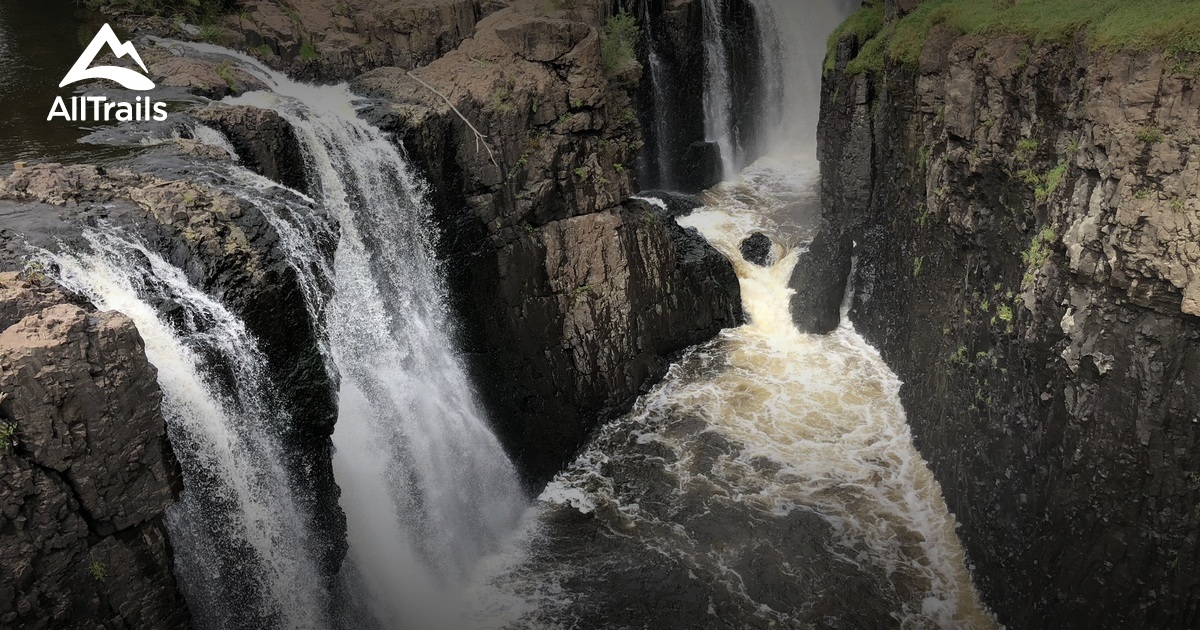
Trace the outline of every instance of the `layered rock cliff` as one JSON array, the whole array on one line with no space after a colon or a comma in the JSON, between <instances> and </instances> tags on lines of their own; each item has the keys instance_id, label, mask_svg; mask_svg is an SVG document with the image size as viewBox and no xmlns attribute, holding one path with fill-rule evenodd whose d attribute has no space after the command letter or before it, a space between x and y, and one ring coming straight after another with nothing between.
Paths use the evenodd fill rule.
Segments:
<instances>
[{"instance_id":1,"label":"layered rock cliff","mask_svg":"<svg viewBox=\"0 0 1200 630\"><path fill-rule=\"evenodd\" d=\"M820 137L824 206L824 230L794 278L796 320L810 330L823 331L837 321L837 305L854 257L852 320L905 383L901 392L917 444L943 487L985 598L1003 622L1014 628L1193 627L1200 622L1200 483L1200 202L1195 195L1200 178L1200 103L1194 57L1092 48L1081 37L1042 44L1021 36L964 36L947 26L929 31L917 62L851 63L880 49L852 33L837 42L824 83Z\"/></svg>"},{"instance_id":2,"label":"layered rock cliff","mask_svg":"<svg viewBox=\"0 0 1200 630\"><path fill-rule=\"evenodd\" d=\"M188 609L176 587L162 516L181 488L179 472L166 437L155 370L145 359L142 341L132 321L118 312L94 312L54 287L36 269L26 273L0 272L0 449L0 567L4 575L0 593L0 625L11 628L88 628L102 627L190 628Z\"/></svg>"}]
</instances>

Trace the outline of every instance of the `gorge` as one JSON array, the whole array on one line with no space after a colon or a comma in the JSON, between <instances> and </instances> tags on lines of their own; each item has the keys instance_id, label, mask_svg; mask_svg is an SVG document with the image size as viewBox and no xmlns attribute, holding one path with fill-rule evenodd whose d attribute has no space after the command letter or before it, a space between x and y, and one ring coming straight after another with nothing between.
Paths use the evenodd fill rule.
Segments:
<instances>
[{"instance_id":1,"label":"gorge","mask_svg":"<svg viewBox=\"0 0 1200 630\"><path fill-rule=\"evenodd\" d=\"M0 628L267 628L1193 628L1200 620L1195 565L1199 519L1200 213L1195 169L1200 2L1152 0L1140 14L1117 2L929 0L288 0L98 0L0 6L1 97L0 236ZM104 22L137 46L169 118L96 127L38 120L58 94L57 80ZM103 81L80 85L78 94L133 98Z\"/></svg>"}]
</instances>

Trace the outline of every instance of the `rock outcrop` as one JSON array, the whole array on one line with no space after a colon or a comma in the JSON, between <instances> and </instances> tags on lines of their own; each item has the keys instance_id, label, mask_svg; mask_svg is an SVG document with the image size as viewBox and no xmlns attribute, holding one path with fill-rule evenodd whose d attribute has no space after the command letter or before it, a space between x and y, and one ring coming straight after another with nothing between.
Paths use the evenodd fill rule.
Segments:
<instances>
[{"instance_id":1,"label":"rock outcrop","mask_svg":"<svg viewBox=\"0 0 1200 630\"><path fill-rule=\"evenodd\" d=\"M5 577L0 588L0 625L11 628L75 628L120 627L182 629L190 627L189 612L176 586L162 516L181 488L180 474L168 444L155 368L146 360L141 339L132 321L117 312L93 313L53 287L35 271L24 275L0 272L0 439L0 563Z\"/></svg>"},{"instance_id":2,"label":"rock outcrop","mask_svg":"<svg viewBox=\"0 0 1200 630\"><path fill-rule=\"evenodd\" d=\"M106 169L89 165L40 164L19 169L0 182L0 212L15 204L42 215L61 215L74 231L55 235L68 243L76 242L82 225L104 222L139 238L188 276L189 281L225 304L244 321L266 355L272 381L289 405L287 410L296 421L283 436L291 470L307 479L315 531L321 536L323 569L335 575L345 551L344 516L337 506L338 489L333 480L329 440L336 417L336 389L327 375L316 337L315 324L308 319L304 294L265 211L288 211L304 202L298 198L279 198L271 201L279 207L254 204L188 179L169 180L124 169ZM303 208L319 217L319 208ZM323 244L331 254L335 243Z\"/></svg>"},{"instance_id":3,"label":"rock outcrop","mask_svg":"<svg viewBox=\"0 0 1200 630\"><path fill-rule=\"evenodd\" d=\"M533 480L547 479L571 455L598 420L624 410L643 387L662 375L670 355L740 320L738 284L727 261L694 234L682 231L670 218L640 203L621 204L635 191L634 167L642 141L630 92L640 76L637 66L606 74L600 46L603 23L611 15L608 3L580 1L571 9L547 12L542 2L517 3L484 19L458 49L417 71L383 68L357 79L354 87L380 102L368 116L395 133L425 175L443 234L442 251L448 260L453 299L462 325L461 344L473 361L475 380L501 435Z\"/></svg>"},{"instance_id":4,"label":"rock outcrop","mask_svg":"<svg viewBox=\"0 0 1200 630\"><path fill-rule=\"evenodd\" d=\"M853 320L905 383L901 391L918 446L943 487L986 599L1004 623L1017 628L1194 627L1200 618L1200 483L1200 202L1195 195L1200 177L1200 102L1193 62L1161 54L1092 51L1081 43L1038 44L1015 37L973 38L934 28L917 66L886 64L880 73L848 74L845 67L863 45L850 36L836 45L836 69L825 78L821 143L826 228L820 245L798 271L796 287L810 290L796 305L801 322L819 329L836 320L836 305L855 251Z\"/></svg>"}]
</instances>

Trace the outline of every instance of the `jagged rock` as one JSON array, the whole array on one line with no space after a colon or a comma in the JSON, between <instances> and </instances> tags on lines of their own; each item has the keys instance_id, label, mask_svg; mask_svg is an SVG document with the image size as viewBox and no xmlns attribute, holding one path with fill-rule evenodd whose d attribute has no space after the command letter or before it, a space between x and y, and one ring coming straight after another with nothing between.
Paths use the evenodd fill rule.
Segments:
<instances>
[{"instance_id":1,"label":"jagged rock","mask_svg":"<svg viewBox=\"0 0 1200 630\"><path fill-rule=\"evenodd\" d=\"M612 14L608 2L579 0L572 9L541 16L541 7L521 4L497 12L478 23L475 35L453 52L412 73L428 86L397 69L379 69L358 79L353 86L381 103L366 115L396 134L429 181L449 265L452 294L462 327L460 344L470 356L475 378L499 432L531 478L543 481L555 472L599 419L625 409L646 384L661 376L671 353L703 340L740 320L739 292L730 265L705 243L681 238L673 221L640 203L621 205L634 191L633 167L642 143L626 78L604 76L598 27ZM450 98L463 120L432 89ZM479 139L468 123L487 138Z\"/></svg>"},{"instance_id":2,"label":"jagged rock","mask_svg":"<svg viewBox=\"0 0 1200 630\"><path fill-rule=\"evenodd\" d=\"M189 628L189 613L174 580L168 544L161 523L161 514L173 503L182 483L166 438L155 369L146 360L141 339L131 320L116 312L91 313L69 300L61 291L13 273L0 273L0 422L12 431L0 446L0 566L5 567L4 585L0 589L0 625L17 628L92 628L100 626L148 628Z\"/></svg>"},{"instance_id":3,"label":"jagged rock","mask_svg":"<svg viewBox=\"0 0 1200 630\"><path fill-rule=\"evenodd\" d=\"M766 267L774 264L773 249L773 245L769 237L760 232L755 232L740 243L739 250L744 260L753 264Z\"/></svg>"},{"instance_id":4,"label":"jagged rock","mask_svg":"<svg viewBox=\"0 0 1200 630\"><path fill-rule=\"evenodd\" d=\"M1200 206L1193 195L1200 170L1195 150L1200 131L1200 97L1183 65L1159 52L1097 52L1073 44L1033 43L1017 37L969 37L935 27L917 66L887 66L882 75L847 77L841 71L860 47L850 36L837 44L835 66L823 88L820 140L826 245L813 249L816 267L801 259L797 273L821 292L841 295L855 253L853 321L905 383L901 391L915 440L944 489L985 599L1007 626L1035 628L1188 627L1200 603L1200 575L1183 567L1200 553L1194 471L1200 470L1200 319L1196 315L1196 284L1200 271ZM814 318L836 314L837 302L819 302Z\"/></svg>"},{"instance_id":5,"label":"jagged rock","mask_svg":"<svg viewBox=\"0 0 1200 630\"><path fill-rule=\"evenodd\" d=\"M658 190L650 190L639 193L638 197L645 197L659 200L666 206L665 211L672 219L688 215L694 210L705 205L699 198L692 195L682 193Z\"/></svg>"},{"instance_id":6,"label":"jagged rock","mask_svg":"<svg viewBox=\"0 0 1200 630\"><path fill-rule=\"evenodd\" d=\"M409 69L424 65L448 53L473 34L476 22L498 7L497 3L472 0L410 0L403 2L380 0L244 0L238 15L227 16L221 24L226 45L251 51L269 64L283 68L291 75L322 81L346 80L375 68L393 66Z\"/></svg>"},{"instance_id":7,"label":"jagged rock","mask_svg":"<svg viewBox=\"0 0 1200 630\"><path fill-rule=\"evenodd\" d=\"M212 126L225 135L244 164L259 174L299 191L307 191L307 181L303 156L299 143L290 125L275 111L244 105L211 104L192 113L197 119Z\"/></svg>"},{"instance_id":8,"label":"jagged rock","mask_svg":"<svg viewBox=\"0 0 1200 630\"><path fill-rule=\"evenodd\" d=\"M529 61L540 62L553 62L572 50L592 31L587 24L572 21L560 20L537 16L522 16L496 28L496 35L517 55Z\"/></svg>"}]
</instances>

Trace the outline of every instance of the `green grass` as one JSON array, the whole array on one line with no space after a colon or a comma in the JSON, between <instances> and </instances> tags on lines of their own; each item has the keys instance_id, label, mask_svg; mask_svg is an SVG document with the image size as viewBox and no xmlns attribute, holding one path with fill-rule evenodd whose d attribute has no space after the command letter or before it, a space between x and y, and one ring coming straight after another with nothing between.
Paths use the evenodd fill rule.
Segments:
<instances>
[{"instance_id":1,"label":"green grass","mask_svg":"<svg viewBox=\"0 0 1200 630\"><path fill-rule=\"evenodd\" d=\"M236 93L241 90L240 86L232 73L232 63L228 61L224 61L216 66L215 70L219 77L226 83L230 90Z\"/></svg>"},{"instance_id":2,"label":"green grass","mask_svg":"<svg viewBox=\"0 0 1200 630\"><path fill-rule=\"evenodd\" d=\"M1136 135L1137 139L1147 144L1155 144L1163 141L1165 138L1162 132L1158 129L1154 127L1147 127L1138 131Z\"/></svg>"},{"instance_id":3,"label":"green grass","mask_svg":"<svg viewBox=\"0 0 1200 630\"><path fill-rule=\"evenodd\" d=\"M301 46L299 53L300 60L309 61L316 59L318 55L314 45L311 40L304 40Z\"/></svg>"},{"instance_id":4,"label":"green grass","mask_svg":"<svg viewBox=\"0 0 1200 630\"><path fill-rule=\"evenodd\" d=\"M615 76L627 70L632 66L637 64L636 47L641 35L636 19L630 14L623 10L606 21L601 38L601 53L603 68L606 76Z\"/></svg>"},{"instance_id":5,"label":"green grass","mask_svg":"<svg viewBox=\"0 0 1200 630\"><path fill-rule=\"evenodd\" d=\"M1185 53L1200 54L1200 2L1189 0L1023 0L1011 7L996 7L991 0L925 0L910 14L891 24L884 24L882 2L875 0L852 15L830 38L825 69L831 70L836 42L845 33L855 33L862 39L870 38L847 68L849 75L881 68L885 59L910 65L918 61L930 29L939 24L963 34L1015 35L1027 37L1036 42L1067 42L1079 36L1090 50L1160 50L1173 55Z\"/></svg>"}]
</instances>

